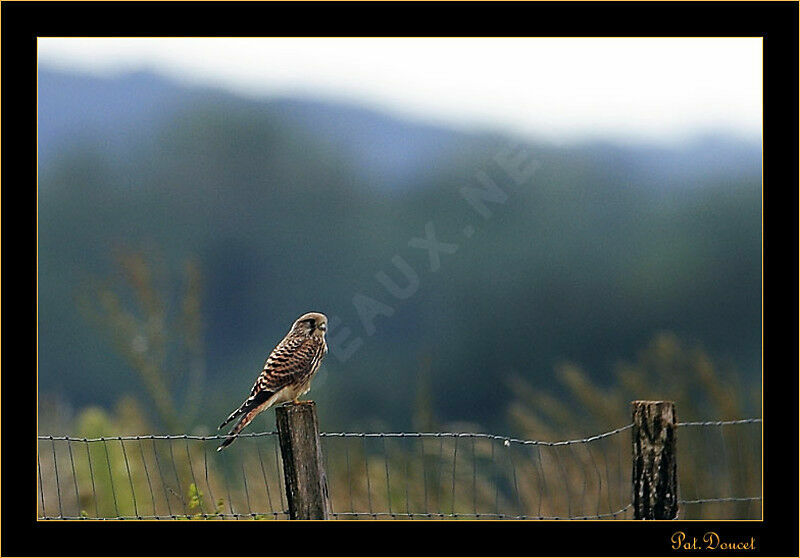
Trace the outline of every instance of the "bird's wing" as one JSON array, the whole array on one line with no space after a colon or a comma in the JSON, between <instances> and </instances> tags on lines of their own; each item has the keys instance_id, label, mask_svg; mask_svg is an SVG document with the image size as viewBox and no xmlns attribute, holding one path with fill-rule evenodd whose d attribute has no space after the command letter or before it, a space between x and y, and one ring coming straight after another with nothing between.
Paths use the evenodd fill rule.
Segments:
<instances>
[{"instance_id":1,"label":"bird's wing","mask_svg":"<svg viewBox=\"0 0 800 558\"><path fill-rule=\"evenodd\" d=\"M264 366L262 373L256 382L260 389L267 389L274 392L288 385L305 381L315 369L321 361L323 344L319 338L313 337L306 337L299 339L288 339L283 342L271 353Z\"/></svg>"},{"instance_id":2,"label":"bird's wing","mask_svg":"<svg viewBox=\"0 0 800 558\"><path fill-rule=\"evenodd\" d=\"M304 382L321 360L323 344L314 338L287 337L274 349L267 359L261 373L256 380L251 390L250 395L237 410L230 414L218 428L221 428L237 417L259 406L275 393L290 384Z\"/></svg>"}]
</instances>

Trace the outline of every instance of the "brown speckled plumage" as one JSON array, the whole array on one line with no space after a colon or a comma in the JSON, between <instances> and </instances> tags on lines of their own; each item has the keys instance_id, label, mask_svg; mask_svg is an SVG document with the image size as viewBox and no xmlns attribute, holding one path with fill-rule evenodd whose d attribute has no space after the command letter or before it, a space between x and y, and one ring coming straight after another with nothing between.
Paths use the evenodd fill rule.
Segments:
<instances>
[{"instance_id":1,"label":"brown speckled plumage","mask_svg":"<svg viewBox=\"0 0 800 558\"><path fill-rule=\"evenodd\" d=\"M310 389L310 383L327 351L325 336L327 328L327 319L324 314L312 312L303 315L295 321L290 331L271 353L265 363L262 371L254 383L249 396L238 409L231 413L219 427L220 429L237 417L241 417L222 444L217 448L217 452L229 445L236 439L233 435L237 434L245 427L261 412L279 403L295 400Z\"/></svg>"}]
</instances>

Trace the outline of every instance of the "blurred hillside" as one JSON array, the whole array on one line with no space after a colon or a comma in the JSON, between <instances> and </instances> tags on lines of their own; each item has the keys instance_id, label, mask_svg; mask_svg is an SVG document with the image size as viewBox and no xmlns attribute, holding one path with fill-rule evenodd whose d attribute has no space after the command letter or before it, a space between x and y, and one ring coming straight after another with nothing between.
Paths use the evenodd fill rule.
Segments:
<instances>
[{"instance_id":1,"label":"blurred hillside","mask_svg":"<svg viewBox=\"0 0 800 558\"><path fill-rule=\"evenodd\" d=\"M185 383L200 392L189 428L212 428L245 396L268 353L300 313L315 309L337 317L365 343L346 363L329 356L311 394L319 403L325 428L409 429L420 400L428 400L437 422L470 422L506 432L513 377L552 390L553 367L565 360L578 362L595 384L606 385L617 362L630 358L659 331L670 330L742 374L747 389L760 390L761 326L761 146L710 135L678 147L527 144L540 168L528 185L509 191L509 198L468 242L459 231L476 216L458 193L507 141L498 133L462 133L401 121L359 108L297 100L250 101L218 91L190 88L144 72L105 80L39 70L39 362L40 410L52 412L52 393L73 407L97 404L110 408L125 395L151 392L136 371L160 369L178 392ZM395 303L374 277L381 270L399 277L390 261L399 253L420 273L420 290L405 302ZM442 270L429 273L427 252L407 247L433 220L440 240L462 244L454 255L442 254ZM395 315L377 319L374 335L365 333L351 300L357 292L393 305ZM176 337L170 324L182 324L198 338ZM153 345L141 340L160 339L157 356Z\"/></svg>"}]
</instances>

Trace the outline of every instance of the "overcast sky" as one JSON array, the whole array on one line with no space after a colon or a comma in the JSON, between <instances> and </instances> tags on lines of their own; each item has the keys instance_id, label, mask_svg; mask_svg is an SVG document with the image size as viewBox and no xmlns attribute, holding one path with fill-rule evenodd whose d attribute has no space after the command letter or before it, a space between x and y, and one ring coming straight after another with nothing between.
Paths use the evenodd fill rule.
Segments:
<instances>
[{"instance_id":1,"label":"overcast sky","mask_svg":"<svg viewBox=\"0 0 800 558\"><path fill-rule=\"evenodd\" d=\"M39 38L39 60L44 67L110 75L146 68L184 82L218 86L251 97L290 96L354 102L398 115L461 128L489 128L566 141L600 137L625 141L673 141L695 133L718 131L757 140L761 135L762 44L760 38L700 39L556 39L505 38L455 39L258 38L250 39L204 38L129 39L79 38Z\"/></svg>"}]
</instances>

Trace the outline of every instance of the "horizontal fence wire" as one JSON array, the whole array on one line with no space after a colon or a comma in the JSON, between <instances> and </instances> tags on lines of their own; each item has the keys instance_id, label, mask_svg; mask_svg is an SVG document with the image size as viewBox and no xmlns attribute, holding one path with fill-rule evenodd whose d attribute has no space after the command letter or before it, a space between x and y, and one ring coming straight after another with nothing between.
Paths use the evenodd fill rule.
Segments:
<instances>
[{"instance_id":1,"label":"horizontal fence wire","mask_svg":"<svg viewBox=\"0 0 800 558\"><path fill-rule=\"evenodd\" d=\"M763 419L757 418L752 418L748 419L743 419L723 421L711 421L689 422L678 422L677 426L681 427L700 426L725 426L747 424L761 423Z\"/></svg>"},{"instance_id":2,"label":"horizontal fence wire","mask_svg":"<svg viewBox=\"0 0 800 558\"><path fill-rule=\"evenodd\" d=\"M592 442L611 436L632 428L631 424L600 434L580 439L551 442L535 440L528 440L496 435L481 433L457 432L416 432L372 433L337 432L321 432L319 437L364 437L369 438L373 437L382 438L438 438L442 437L465 438L480 438L517 444L527 445L560 446Z\"/></svg>"},{"instance_id":3,"label":"horizontal fence wire","mask_svg":"<svg viewBox=\"0 0 800 558\"><path fill-rule=\"evenodd\" d=\"M437 519L576 520L631 519L630 437L620 435L633 427L629 424L598 435L552 442L470 432L326 432L320 433L330 498L330 516L334 519ZM194 520L289 519L276 431L238 434L236 444L219 453L215 446L228 435L135 435L87 437L38 435L39 519ZM677 425L708 437L707 429L725 431L715 445L708 440L686 440L690 447L679 449L680 506L682 518L707 517L747 517L760 515L760 498L732 494L732 488L752 488L760 494L760 428L756 448L726 427L759 423L760 418L731 421L685 422ZM716 492L697 494L697 485Z\"/></svg>"}]
</instances>

